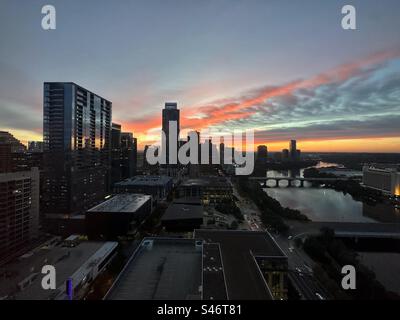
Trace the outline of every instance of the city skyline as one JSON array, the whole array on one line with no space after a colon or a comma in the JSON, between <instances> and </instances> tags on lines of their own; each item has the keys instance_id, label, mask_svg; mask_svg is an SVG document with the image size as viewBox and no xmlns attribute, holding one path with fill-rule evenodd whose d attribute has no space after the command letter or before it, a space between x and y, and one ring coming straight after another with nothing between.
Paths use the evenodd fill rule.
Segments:
<instances>
[{"instance_id":1,"label":"city skyline","mask_svg":"<svg viewBox=\"0 0 400 320\"><path fill-rule=\"evenodd\" d=\"M358 13L358 28L355 32L342 30L340 26L342 2L338 1L316 7L314 1L304 1L301 6L288 2L282 3L255 1L251 6L236 2L188 2L179 6L167 5L158 1L157 5L134 1L111 7L105 2L99 7L89 0L85 3L54 1L58 22L56 31L45 32L40 27L40 6L35 2L27 4L23 14L13 2L5 1L0 5L1 11L9 13L0 21L0 33L5 45L0 49L0 128L13 134L24 143L30 140L42 140L42 99L43 83L49 81L72 81L99 94L113 102L113 121L120 124L137 138L142 151L145 145L153 143L161 128L161 110L165 101L177 101L181 114L181 129L199 130L206 127L255 130L256 145L266 144L271 152L283 150L290 139L299 140L303 152L400 152L400 88L400 50L398 38L400 23L395 14L400 6L399 2L386 0L380 3L369 1L353 1ZM97 21L109 21L108 11L120 17L104 25ZM280 20L282 16L291 18L283 25ZM74 24L66 18L74 15ZM121 37L113 37L114 32L118 32ZM73 37L78 31L81 37ZM25 37L29 30L30 38Z\"/></svg>"}]
</instances>

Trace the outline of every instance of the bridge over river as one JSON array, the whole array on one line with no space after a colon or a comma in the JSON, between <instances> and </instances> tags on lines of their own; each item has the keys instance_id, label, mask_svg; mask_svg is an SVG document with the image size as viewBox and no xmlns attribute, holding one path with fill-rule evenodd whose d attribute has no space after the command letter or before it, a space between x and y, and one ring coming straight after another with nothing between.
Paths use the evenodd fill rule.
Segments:
<instances>
[{"instance_id":1,"label":"bridge over river","mask_svg":"<svg viewBox=\"0 0 400 320\"><path fill-rule=\"evenodd\" d=\"M295 185L292 183L296 181L300 182L300 187L304 187L304 182L311 182L326 183L338 181L348 181L353 180L360 181L361 178L357 178L351 177L353 178L345 177L323 178L316 178L294 177L287 177L281 176L283 177L249 177L250 180L255 180L260 182L263 183L263 186L267 186L267 182L271 180L276 182L275 183L275 187L279 187L280 185L280 181L287 181L287 187L291 187Z\"/></svg>"}]
</instances>

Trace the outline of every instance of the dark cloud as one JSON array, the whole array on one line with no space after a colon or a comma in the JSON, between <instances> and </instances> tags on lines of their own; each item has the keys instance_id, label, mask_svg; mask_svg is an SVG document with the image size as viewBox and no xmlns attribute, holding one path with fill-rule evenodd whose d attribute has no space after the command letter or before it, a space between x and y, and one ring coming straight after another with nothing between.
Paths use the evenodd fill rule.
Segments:
<instances>
[{"instance_id":1,"label":"dark cloud","mask_svg":"<svg viewBox=\"0 0 400 320\"><path fill-rule=\"evenodd\" d=\"M379 64L378 66L364 70L343 81L337 81L310 88L303 88L284 95L272 97L250 108L256 113L250 117L226 122L230 127L238 129L243 128L260 128L263 132L257 134L266 140L285 140L295 136L306 139L371 137L400 136L400 70L391 69L385 64Z\"/></svg>"},{"instance_id":2,"label":"dark cloud","mask_svg":"<svg viewBox=\"0 0 400 320\"><path fill-rule=\"evenodd\" d=\"M400 121L400 114L395 115L379 116L371 116L364 119L356 120L342 120L330 121L325 123L321 122L316 122L303 127L299 126L295 126L288 128L282 128L260 131L256 131L255 137L257 141L286 141L293 138L301 140L313 140L336 139L349 139L375 137L396 137L400 136L400 129L399 125Z\"/></svg>"}]
</instances>

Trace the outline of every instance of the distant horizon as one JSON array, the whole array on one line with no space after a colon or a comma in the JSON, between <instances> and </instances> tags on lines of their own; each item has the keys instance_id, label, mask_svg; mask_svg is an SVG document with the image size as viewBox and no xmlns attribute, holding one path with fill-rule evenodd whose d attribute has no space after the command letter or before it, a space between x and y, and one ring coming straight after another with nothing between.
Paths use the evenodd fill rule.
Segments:
<instances>
[{"instance_id":1,"label":"distant horizon","mask_svg":"<svg viewBox=\"0 0 400 320\"><path fill-rule=\"evenodd\" d=\"M311 141L296 140L298 148L300 149L302 153L329 153L362 154L400 154L400 150L398 151L378 151L348 150L347 151L341 150L318 150L318 151L307 149L302 148L302 145L311 143L309 142ZM255 143L256 147L263 145L267 146L268 152L277 153L282 152L283 149L289 149L288 144L290 140L286 141L278 143L283 146L281 149L277 148L270 149L271 144L276 146L276 143ZM32 141L43 142L43 139L23 140L18 137L12 130L6 130L0 129L0 131L6 131L12 134L16 138L24 145L28 148L28 143ZM143 147L137 150L143 152L145 145L144 144ZM256 148L253 149L248 152L254 151L255 153L256 149ZM127 132L126 130L122 130L122 132ZM113 121L113 123L119 123L114 121ZM322 141L325 143L327 141ZM310 142L313 143L313 141ZM161 122L161 117L160 120Z\"/></svg>"}]
</instances>

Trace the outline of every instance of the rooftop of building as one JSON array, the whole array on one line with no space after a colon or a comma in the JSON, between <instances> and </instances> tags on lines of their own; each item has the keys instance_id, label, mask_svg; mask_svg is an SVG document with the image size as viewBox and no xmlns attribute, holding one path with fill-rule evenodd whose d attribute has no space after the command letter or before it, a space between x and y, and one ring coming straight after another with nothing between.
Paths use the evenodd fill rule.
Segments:
<instances>
[{"instance_id":1,"label":"rooftop of building","mask_svg":"<svg viewBox=\"0 0 400 320\"><path fill-rule=\"evenodd\" d=\"M147 201L151 200L151 196L142 194L132 194L129 193L125 194L118 194L107 200L92 208L87 211L88 213L93 212L121 212L130 213L135 212L144 205Z\"/></svg>"},{"instance_id":2,"label":"rooftop of building","mask_svg":"<svg viewBox=\"0 0 400 320\"><path fill-rule=\"evenodd\" d=\"M400 164L381 163L375 163L365 166L364 165L364 170L387 171L385 172L399 172L400 170Z\"/></svg>"},{"instance_id":3,"label":"rooftop of building","mask_svg":"<svg viewBox=\"0 0 400 320\"><path fill-rule=\"evenodd\" d=\"M9 296L13 296L18 300L42 300L53 299L62 292L59 287L63 288L65 282L68 278L72 277L77 284L81 277L86 275L88 268L100 258L118 245L116 242L100 242L84 241L75 247L64 247L60 245L43 245L22 256L10 263L0 268L0 275L4 276L0 282L0 297ZM41 270L44 265L53 265L56 269L56 284L57 290L44 290L41 285L42 277ZM32 279L32 283L21 291L15 291L19 283L27 279Z\"/></svg>"},{"instance_id":4,"label":"rooftop of building","mask_svg":"<svg viewBox=\"0 0 400 320\"><path fill-rule=\"evenodd\" d=\"M63 84L67 84L75 86L80 89L84 91L86 91L93 94L98 97L110 103L111 103L111 101L105 98L82 86L74 82L67 81L67 82L49 81L47 81L43 83L46 84L59 84L59 85Z\"/></svg>"},{"instance_id":5,"label":"rooftop of building","mask_svg":"<svg viewBox=\"0 0 400 320\"><path fill-rule=\"evenodd\" d=\"M203 207L199 205L191 204L184 204L172 203L167 209L165 213L162 218L162 221L175 220L198 219L204 218L203 217Z\"/></svg>"},{"instance_id":6,"label":"rooftop of building","mask_svg":"<svg viewBox=\"0 0 400 320\"><path fill-rule=\"evenodd\" d=\"M216 243L203 244L203 300L227 300L228 298L224 272L221 254L220 249L220 245Z\"/></svg>"},{"instance_id":7,"label":"rooftop of building","mask_svg":"<svg viewBox=\"0 0 400 320\"><path fill-rule=\"evenodd\" d=\"M172 178L167 176L146 175L142 175L140 176L136 176L117 183L116 182L115 186L163 186L167 184L172 181Z\"/></svg>"},{"instance_id":8,"label":"rooftop of building","mask_svg":"<svg viewBox=\"0 0 400 320\"><path fill-rule=\"evenodd\" d=\"M200 297L202 255L201 245L196 245L196 241L192 239L154 238L145 238L134 253L106 296L106 299L113 300L175 300L200 299Z\"/></svg>"},{"instance_id":9,"label":"rooftop of building","mask_svg":"<svg viewBox=\"0 0 400 320\"><path fill-rule=\"evenodd\" d=\"M35 167L31 167L33 168L28 169L25 171L17 171L0 173L0 182L2 182L10 180L21 180L28 179L33 177L35 178L39 178L39 168Z\"/></svg>"},{"instance_id":10,"label":"rooftop of building","mask_svg":"<svg viewBox=\"0 0 400 320\"><path fill-rule=\"evenodd\" d=\"M170 109L175 109L173 110L177 109L177 103L175 102L166 102L165 105L165 109L172 110Z\"/></svg>"},{"instance_id":11,"label":"rooftop of building","mask_svg":"<svg viewBox=\"0 0 400 320\"><path fill-rule=\"evenodd\" d=\"M228 181L225 177L211 176L207 176L209 177L195 178L190 178L183 181L180 186L187 187L193 186L214 187L231 187L231 186Z\"/></svg>"},{"instance_id":12,"label":"rooftop of building","mask_svg":"<svg viewBox=\"0 0 400 320\"><path fill-rule=\"evenodd\" d=\"M227 291L229 299L271 300L272 296L263 276L254 258L258 257L281 258L286 259L286 255L282 251L277 244L267 232L243 231L219 230L195 230L195 238L204 240L206 244L219 244L222 259L221 263L223 267Z\"/></svg>"}]
</instances>

